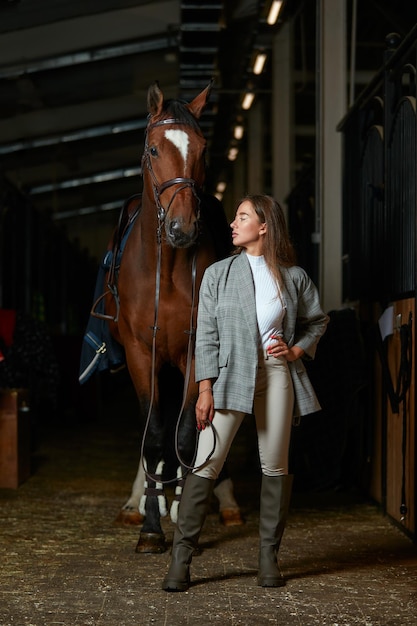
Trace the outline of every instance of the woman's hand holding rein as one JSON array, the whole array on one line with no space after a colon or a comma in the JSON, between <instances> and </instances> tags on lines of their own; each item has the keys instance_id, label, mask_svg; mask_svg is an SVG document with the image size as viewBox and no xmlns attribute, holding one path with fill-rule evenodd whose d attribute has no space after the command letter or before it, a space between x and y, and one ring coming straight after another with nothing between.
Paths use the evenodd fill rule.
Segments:
<instances>
[{"instance_id":1,"label":"woman's hand holding rein","mask_svg":"<svg viewBox=\"0 0 417 626\"><path fill-rule=\"evenodd\" d=\"M197 427L200 431L205 429L211 422L214 416L214 402L212 390L212 384L210 380L205 380L199 382L199 392L195 410L196 414Z\"/></svg>"}]
</instances>

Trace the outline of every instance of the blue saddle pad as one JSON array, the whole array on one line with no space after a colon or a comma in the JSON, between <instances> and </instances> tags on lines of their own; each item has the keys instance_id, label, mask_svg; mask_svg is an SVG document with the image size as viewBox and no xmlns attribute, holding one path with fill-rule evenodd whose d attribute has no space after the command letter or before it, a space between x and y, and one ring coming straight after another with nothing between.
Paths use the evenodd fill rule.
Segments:
<instances>
[{"instance_id":1,"label":"blue saddle pad","mask_svg":"<svg viewBox=\"0 0 417 626\"><path fill-rule=\"evenodd\" d=\"M80 358L79 383L84 384L95 371L114 370L118 369L125 364L125 355L124 348L112 337L107 320L90 315L83 339ZM103 293L105 276L111 266L113 257L113 250L108 250L104 255L99 268L95 287L93 303L97 303L94 311L99 314L105 314L105 299L98 300ZM129 221L117 250L116 268L119 266L126 242L138 213L138 210ZM122 212L126 210L126 202Z\"/></svg>"}]
</instances>

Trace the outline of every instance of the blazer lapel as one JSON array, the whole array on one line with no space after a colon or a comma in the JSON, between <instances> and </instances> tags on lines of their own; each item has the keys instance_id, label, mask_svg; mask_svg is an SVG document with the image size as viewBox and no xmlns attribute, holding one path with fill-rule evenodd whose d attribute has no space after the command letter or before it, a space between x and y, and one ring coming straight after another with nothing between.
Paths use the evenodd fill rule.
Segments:
<instances>
[{"instance_id":1,"label":"blazer lapel","mask_svg":"<svg viewBox=\"0 0 417 626\"><path fill-rule=\"evenodd\" d=\"M283 295L286 305L286 314L283 323L284 337L290 346L293 344L296 319L296 309L298 297L294 283L287 269L282 267L280 268L282 275L284 284L283 291Z\"/></svg>"},{"instance_id":2,"label":"blazer lapel","mask_svg":"<svg viewBox=\"0 0 417 626\"><path fill-rule=\"evenodd\" d=\"M242 253L235 259L234 267L236 274L235 278L236 280L238 296L240 300L242 311L250 333L255 342L258 343L259 337L256 312L255 291L252 274L249 263L244 253Z\"/></svg>"}]
</instances>

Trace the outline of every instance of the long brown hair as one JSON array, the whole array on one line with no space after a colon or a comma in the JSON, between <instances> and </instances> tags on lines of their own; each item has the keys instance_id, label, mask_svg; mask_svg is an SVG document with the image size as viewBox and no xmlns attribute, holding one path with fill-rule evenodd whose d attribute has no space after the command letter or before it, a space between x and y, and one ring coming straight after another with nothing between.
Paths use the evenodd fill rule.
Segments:
<instances>
[{"instance_id":1,"label":"long brown hair","mask_svg":"<svg viewBox=\"0 0 417 626\"><path fill-rule=\"evenodd\" d=\"M265 223L267 227L264 240L263 253L266 263L280 286L282 286L282 279L279 266L288 267L295 265L296 261L296 256L295 251L290 239L283 210L279 203L272 197L268 195L254 194L248 194L239 201L238 207L242 202L249 201L253 208L259 219L260 223ZM242 248L237 248L236 253L241 252Z\"/></svg>"}]
</instances>

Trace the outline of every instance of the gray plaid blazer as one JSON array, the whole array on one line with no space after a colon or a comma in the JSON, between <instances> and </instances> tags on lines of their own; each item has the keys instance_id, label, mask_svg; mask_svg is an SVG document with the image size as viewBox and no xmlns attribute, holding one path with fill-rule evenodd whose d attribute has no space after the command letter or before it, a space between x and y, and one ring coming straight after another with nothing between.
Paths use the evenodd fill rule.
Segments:
<instances>
[{"instance_id":1,"label":"gray plaid blazer","mask_svg":"<svg viewBox=\"0 0 417 626\"><path fill-rule=\"evenodd\" d=\"M256 312L254 283L247 256L243 253L215 263L206 269L200 288L195 355L195 380L214 379L213 392L215 408L233 410L252 413L259 355L259 337ZM283 324L284 338L289 347L297 345L305 351L303 359L313 359L318 341L325 331L329 318L322 312L316 287L301 267L281 268L285 287L282 294L286 305L286 313ZM289 363L295 394L294 418L320 410L320 405L308 376L302 359Z\"/></svg>"}]
</instances>

